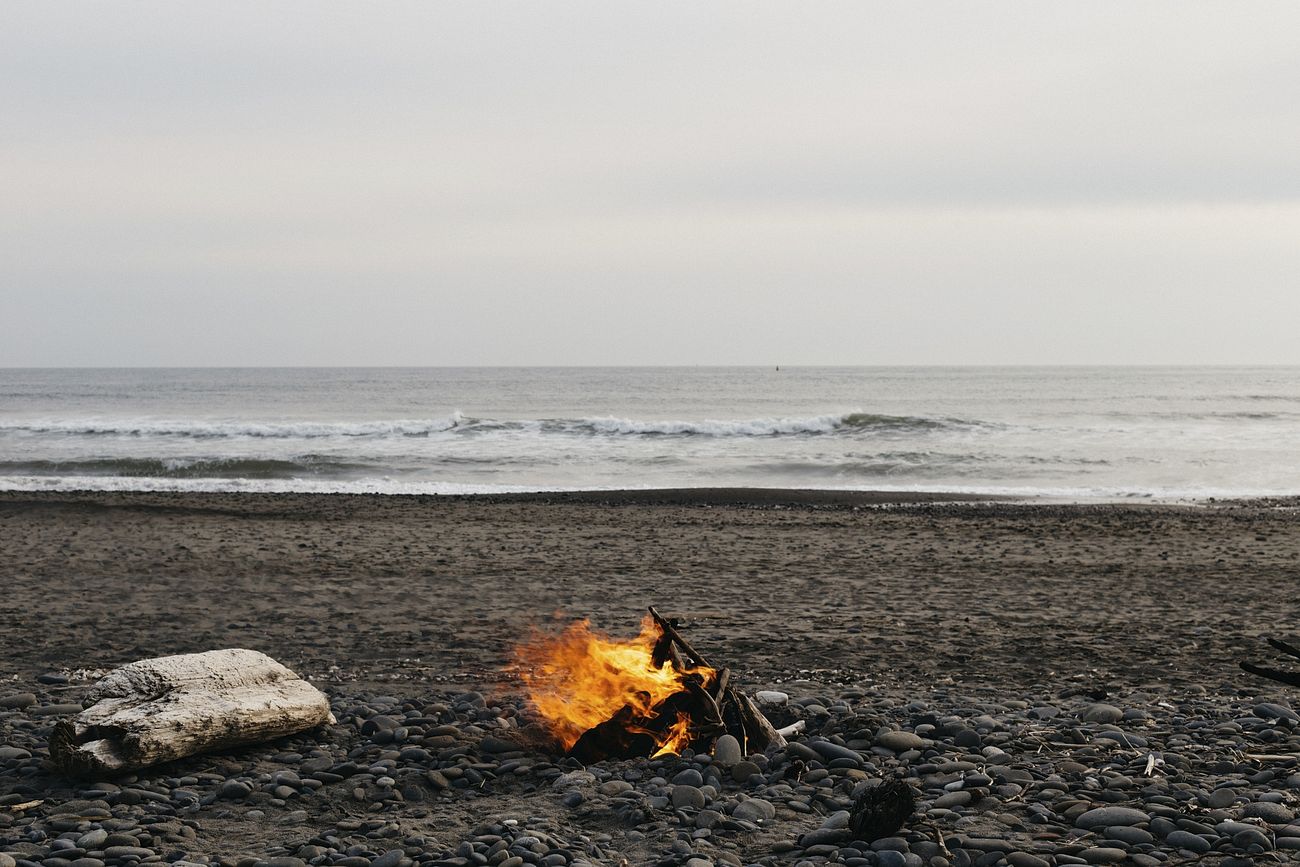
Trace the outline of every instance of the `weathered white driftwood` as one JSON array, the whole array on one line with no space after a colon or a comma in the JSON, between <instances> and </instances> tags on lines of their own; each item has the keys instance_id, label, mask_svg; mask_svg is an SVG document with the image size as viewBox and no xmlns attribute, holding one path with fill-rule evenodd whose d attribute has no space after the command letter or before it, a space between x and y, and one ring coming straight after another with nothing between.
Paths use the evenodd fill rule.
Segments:
<instances>
[{"instance_id":1,"label":"weathered white driftwood","mask_svg":"<svg viewBox=\"0 0 1300 867\"><path fill-rule=\"evenodd\" d=\"M112 671L93 687L88 697L94 704L56 727L50 742L51 759L67 773L85 775L122 772L199 753L264 741L334 722L326 696L287 668L260 652L244 649L225 649L206 652L139 660Z\"/></svg>"}]
</instances>

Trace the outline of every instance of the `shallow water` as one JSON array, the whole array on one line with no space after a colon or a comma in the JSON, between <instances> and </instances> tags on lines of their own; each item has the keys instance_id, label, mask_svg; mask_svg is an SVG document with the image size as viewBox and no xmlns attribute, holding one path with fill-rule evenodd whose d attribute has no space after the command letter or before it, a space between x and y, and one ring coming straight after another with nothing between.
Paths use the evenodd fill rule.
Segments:
<instances>
[{"instance_id":1,"label":"shallow water","mask_svg":"<svg viewBox=\"0 0 1300 867\"><path fill-rule=\"evenodd\" d=\"M65 489L353 491L448 493L587 488L742 486L948 491L1091 498L1244 496L1300 493L1300 368L749 368L0 369L0 489Z\"/></svg>"}]
</instances>

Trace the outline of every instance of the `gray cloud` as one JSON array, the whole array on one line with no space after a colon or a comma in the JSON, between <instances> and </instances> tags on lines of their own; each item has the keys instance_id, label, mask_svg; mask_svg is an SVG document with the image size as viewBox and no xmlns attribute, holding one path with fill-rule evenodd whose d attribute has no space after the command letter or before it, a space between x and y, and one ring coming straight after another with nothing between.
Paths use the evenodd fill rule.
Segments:
<instances>
[{"instance_id":1,"label":"gray cloud","mask_svg":"<svg viewBox=\"0 0 1300 867\"><path fill-rule=\"evenodd\" d=\"M0 260L9 339L0 344L0 364L766 363L777 353L785 363L1300 362L1284 325L1300 321L1293 276L1300 271L1300 56L1293 50L1300 9L1292 4L664 4L304 4L9 4L0 18Z\"/></svg>"}]
</instances>

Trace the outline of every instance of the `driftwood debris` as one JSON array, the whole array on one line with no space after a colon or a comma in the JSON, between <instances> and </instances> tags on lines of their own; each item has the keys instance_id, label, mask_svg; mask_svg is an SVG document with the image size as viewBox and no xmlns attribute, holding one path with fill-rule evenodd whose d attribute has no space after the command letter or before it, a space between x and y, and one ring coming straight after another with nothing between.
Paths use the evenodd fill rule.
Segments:
<instances>
[{"instance_id":1,"label":"driftwood debris","mask_svg":"<svg viewBox=\"0 0 1300 867\"><path fill-rule=\"evenodd\" d=\"M672 725L683 717L689 719L689 745L698 751L709 749L718 736L729 733L737 739L743 754L761 753L784 746L786 741L749 697L735 685L729 669L714 666L681 635L674 621L662 616L653 606L648 610L661 633L653 649L652 662L657 667L667 662L682 673L683 688L656 706L653 719L635 721L631 707L625 706L609 719L587 730L569 750L568 755L584 763L613 758L629 758L651 755ZM715 674L706 678L696 673L696 669L711 669Z\"/></svg>"},{"instance_id":2,"label":"driftwood debris","mask_svg":"<svg viewBox=\"0 0 1300 867\"><path fill-rule=\"evenodd\" d=\"M119 773L204 752L264 741L334 722L326 696L289 669L260 652L244 649L226 649L141 660L115 669L93 687L87 699L95 703L73 718L59 723L50 740L51 759L66 773L85 776Z\"/></svg>"},{"instance_id":3,"label":"driftwood debris","mask_svg":"<svg viewBox=\"0 0 1300 867\"><path fill-rule=\"evenodd\" d=\"M1293 686L1300 686L1300 672L1291 671L1262 667L1244 661L1239 663L1240 667L1245 671L1251 674L1285 684ZM1272 638L1265 638L1266 642L1276 650L1293 657L1300 658L1300 648L1283 641Z\"/></svg>"}]
</instances>

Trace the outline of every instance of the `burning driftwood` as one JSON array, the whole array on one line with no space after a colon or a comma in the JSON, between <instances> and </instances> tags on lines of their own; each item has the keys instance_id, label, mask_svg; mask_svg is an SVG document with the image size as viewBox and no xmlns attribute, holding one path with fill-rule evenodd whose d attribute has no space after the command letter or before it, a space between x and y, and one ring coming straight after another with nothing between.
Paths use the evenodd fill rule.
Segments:
<instances>
[{"instance_id":1,"label":"burning driftwood","mask_svg":"<svg viewBox=\"0 0 1300 867\"><path fill-rule=\"evenodd\" d=\"M56 727L50 742L51 759L67 773L85 775L123 772L208 751L273 739L334 721L325 696L286 667L259 652L242 649L227 649L148 659L127 664L106 675L90 692L89 699L96 703Z\"/></svg>"},{"instance_id":2,"label":"burning driftwood","mask_svg":"<svg viewBox=\"0 0 1300 867\"><path fill-rule=\"evenodd\" d=\"M1292 686L1300 686L1300 672L1261 667L1245 661L1239 663L1240 667L1248 673ZM1266 638L1266 642L1275 649L1293 657L1300 658L1300 648L1278 639Z\"/></svg>"},{"instance_id":3,"label":"burning driftwood","mask_svg":"<svg viewBox=\"0 0 1300 867\"><path fill-rule=\"evenodd\" d=\"M585 621L573 625L557 638L536 638L519 646L518 657L525 667L522 676L533 704L566 753L583 762L681 753L686 748L705 752L721 734L733 734L746 755L784 746L785 740L746 694L735 685L729 669L715 667L682 637L675 624L651 607L637 638L621 642L592 633Z\"/></svg>"}]
</instances>

